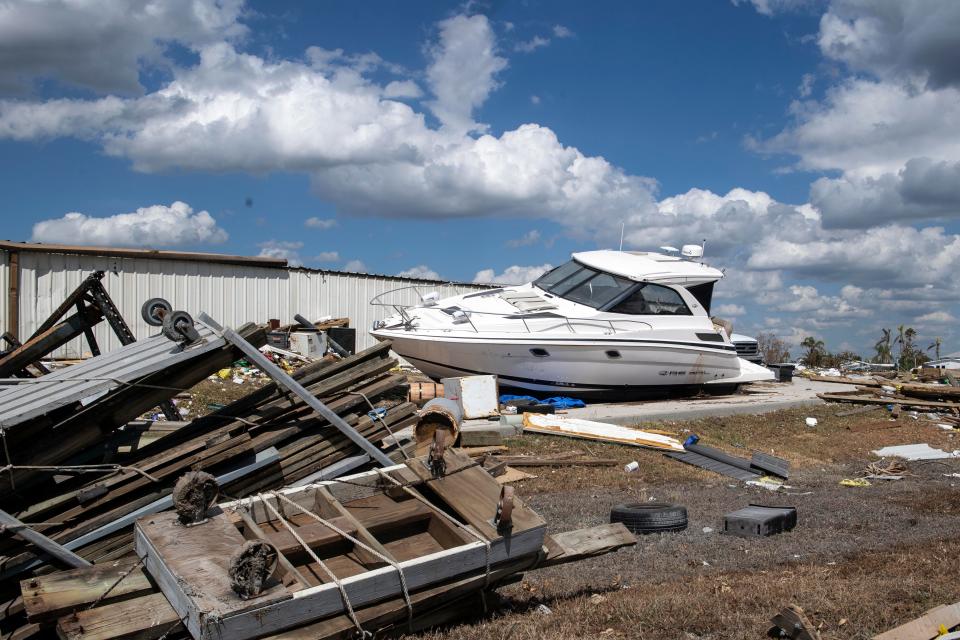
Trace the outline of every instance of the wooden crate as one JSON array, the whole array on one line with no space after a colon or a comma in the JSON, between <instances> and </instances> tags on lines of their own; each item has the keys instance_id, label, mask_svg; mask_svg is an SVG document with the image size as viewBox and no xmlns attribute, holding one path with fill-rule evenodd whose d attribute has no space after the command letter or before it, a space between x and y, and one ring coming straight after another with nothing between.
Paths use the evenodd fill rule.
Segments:
<instances>
[{"instance_id":1,"label":"wooden crate","mask_svg":"<svg viewBox=\"0 0 960 640\"><path fill-rule=\"evenodd\" d=\"M355 609L402 595L399 571L379 557L355 545L271 494L222 505L205 523L188 527L180 525L174 514L160 514L137 521L134 544L147 569L194 638L243 640L299 626L345 612L341 591L299 545L270 507L279 511L339 579ZM385 480L375 471L327 482L282 490L278 494L318 515L398 563L410 592L539 553L545 538L545 521L516 499L511 530L501 535L493 521L501 486L464 454L446 451L447 476L433 480L422 457L382 471L408 487L406 491L386 490ZM227 570L230 556L247 538L264 537L274 544L288 561L278 580L255 598L245 601L231 591ZM441 508L452 514L461 524L470 526L476 536L437 513ZM408 485L426 487L422 495ZM245 509L248 524L237 513Z\"/></svg>"}]
</instances>

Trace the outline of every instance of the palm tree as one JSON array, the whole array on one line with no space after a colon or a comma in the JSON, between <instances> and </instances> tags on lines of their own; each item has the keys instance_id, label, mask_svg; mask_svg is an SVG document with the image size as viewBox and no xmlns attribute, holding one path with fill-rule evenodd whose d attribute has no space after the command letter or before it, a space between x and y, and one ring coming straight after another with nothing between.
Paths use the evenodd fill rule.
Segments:
<instances>
[{"instance_id":1,"label":"palm tree","mask_svg":"<svg viewBox=\"0 0 960 640\"><path fill-rule=\"evenodd\" d=\"M900 343L900 354L897 362L898 368L902 367L904 356L906 342L905 333L905 325L898 325L898 335L894 342L894 344Z\"/></svg>"},{"instance_id":2,"label":"palm tree","mask_svg":"<svg viewBox=\"0 0 960 640\"><path fill-rule=\"evenodd\" d=\"M886 364L890 363L892 359L891 338L891 333L890 329L882 328L882 337L874 346L877 354L875 360L881 364Z\"/></svg>"},{"instance_id":3,"label":"palm tree","mask_svg":"<svg viewBox=\"0 0 960 640\"><path fill-rule=\"evenodd\" d=\"M935 359L940 361L940 350L942 343L942 337L936 337L934 341L931 345L927 347L927 350L935 349Z\"/></svg>"},{"instance_id":4,"label":"palm tree","mask_svg":"<svg viewBox=\"0 0 960 640\"><path fill-rule=\"evenodd\" d=\"M823 341L819 340L812 336L807 336L800 345L808 351L804 358L804 362L809 366L816 366L818 365L825 346Z\"/></svg>"}]
</instances>

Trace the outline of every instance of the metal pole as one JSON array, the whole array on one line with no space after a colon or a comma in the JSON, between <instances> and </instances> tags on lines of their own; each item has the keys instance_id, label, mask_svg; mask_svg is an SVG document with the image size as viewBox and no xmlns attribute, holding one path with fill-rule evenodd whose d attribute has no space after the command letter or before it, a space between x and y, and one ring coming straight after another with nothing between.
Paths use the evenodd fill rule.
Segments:
<instances>
[{"instance_id":1,"label":"metal pole","mask_svg":"<svg viewBox=\"0 0 960 640\"><path fill-rule=\"evenodd\" d=\"M36 546L52 557L74 568L89 567L91 563L44 535L32 529L13 516L4 511L0 510L0 524L9 529L13 535Z\"/></svg>"},{"instance_id":2,"label":"metal pole","mask_svg":"<svg viewBox=\"0 0 960 640\"><path fill-rule=\"evenodd\" d=\"M239 349L245 356L279 385L298 396L310 407L369 455L383 467L389 467L395 464L385 453L365 438L337 414L315 397L295 380L270 361L256 348L231 329L222 327L205 313L201 313L198 320Z\"/></svg>"}]
</instances>

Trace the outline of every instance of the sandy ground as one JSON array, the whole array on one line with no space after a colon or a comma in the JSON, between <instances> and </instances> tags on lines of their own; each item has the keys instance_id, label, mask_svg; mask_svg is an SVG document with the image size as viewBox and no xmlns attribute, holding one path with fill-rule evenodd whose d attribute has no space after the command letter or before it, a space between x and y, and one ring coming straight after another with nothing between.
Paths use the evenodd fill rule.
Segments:
<instances>
[{"instance_id":1,"label":"sandy ground","mask_svg":"<svg viewBox=\"0 0 960 640\"><path fill-rule=\"evenodd\" d=\"M899 481L876 481L868 488L839 486L840 479L861 477L867 464L878 459L869 452L879 446L924 442L947 450L960 449L960 437L940 430L931 422L907 417L892 422L883 410L842 418L834 415L850 406L828 405L755 416L737 416L655 424L680 436L696 431L707 443L747 457L753 448L790 458L795 470L788 483L792 488L775 493L676 462L651 451L528 434L511 442L511 453L561 452L576 449L619 461L640 461L640 472L628 475L619 468L530 469L541 477L518 484L520 495L546 518L555 532L608 522L610 507L617 503L653 499L684 504L689 512L689 528L681 533L643 536L638 545L597 559L527 574L521 583L501 588L501 602L480 619L427 633L426 638L670 638L763 638L770 617L790 602L805 608L826 638L866 638L917 616L933 606L960 600L960 478L944 475L960 472L960 459L909 464L909 476ZM746 539L719 534L724 514L752 503L797 506L799 523L795 531L768 538ZM818 417L819 425L811 430L803 424L806 416Z\"/></svg>"}]
</instances>

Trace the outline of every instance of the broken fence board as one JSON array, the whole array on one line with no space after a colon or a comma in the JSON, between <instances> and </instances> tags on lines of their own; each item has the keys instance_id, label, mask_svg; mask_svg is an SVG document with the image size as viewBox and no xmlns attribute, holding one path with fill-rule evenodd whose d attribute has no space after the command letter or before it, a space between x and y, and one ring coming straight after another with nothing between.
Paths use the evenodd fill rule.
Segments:
<instances>
[{"instance_id":1,"label":"broken fence board","mask_svg":"<svg viewBox=\"0 0 960 640\"><path fill-rule=\"evenodd\" d=\"M118 601L154 592L154 587L141 569L134 569L134 561L125 560L99 564L84 568L58 572L21 581L24 608L30 622L51 622L81 607L85 607L98 600L113 586L103 602ZM122 580L116 582L124 572L130 572Z\"/></svg>"},{"instance_id":2,"label":"broken fence board","mask_svg":"<svg viewBox=\"0 0 960 640\"><path fill-rule=\"evenodd\" d=\"M683 447L680 441L675 438L661 434L617 425L548 414L523 413L523 430L535 433L562 436L664 450L682 451Z\"/></svg>"},{"instance_id":3,"label":"broken fence board","mask_svg":"<svg viewBox=\"0 0 960 640\"><path fill-rule=\"evenodd\" d=\"M118 602L79 612L61 618L57 627L58 636L63 640L156 640L166 634L173 634L180 625L180 618L162 593L154 593L136 599Z\"/></svg>"},{"instance_id":4,"label":"broken fence board","mask_svg":"<svg viewBox=\"0 0 960 640\"><path fill-rule=\"evenodd\" d=\"M939 628L941 624L949 630L960 625L960 602L948 605L942 605L928 611L922 616L895 628L874 636L872 640L931 640L939 635Z\"/></svg>"}]
</instances>

